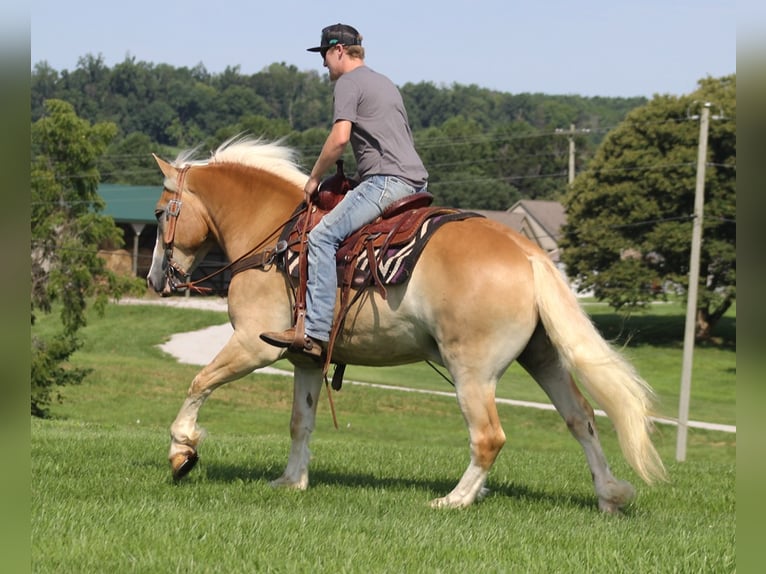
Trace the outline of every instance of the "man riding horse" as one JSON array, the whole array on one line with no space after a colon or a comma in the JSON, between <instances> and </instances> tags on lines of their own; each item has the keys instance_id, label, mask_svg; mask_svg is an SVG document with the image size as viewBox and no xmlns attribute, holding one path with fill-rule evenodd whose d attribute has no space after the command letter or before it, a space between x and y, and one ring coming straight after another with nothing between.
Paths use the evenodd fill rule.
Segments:
<instances>
[{"instance_id":1,"label":"man riding horse","mask_svg":"<svg viewBox=\"0 0 766 574\"><path fill-rule=\"evenodd\" d=\"M308 268L303 346L294 345L301 335L294 327L280 332L265 332L260 335L263 340L278 347L284 347L319 360L327 346L332 326L337 291L336 254L342 241L364 225L376 219L394 202L416 192L425 191L428 174L415 149L403 100L397 88L387 77L374 71L365 65L362 37L355 28L340 23L323 28L319 46L307 50L320 53L331 80L335 82L333 125L303 190L307 204L319 187L321 178L341 157L346 146L350 141L357 165L359 182L308 234Z\"/></svg>"}]
</instances>

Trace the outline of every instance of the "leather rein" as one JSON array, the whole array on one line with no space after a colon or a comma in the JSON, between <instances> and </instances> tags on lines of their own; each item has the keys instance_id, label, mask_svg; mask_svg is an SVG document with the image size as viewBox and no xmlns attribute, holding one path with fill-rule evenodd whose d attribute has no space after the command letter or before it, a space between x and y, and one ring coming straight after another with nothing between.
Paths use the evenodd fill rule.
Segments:
<instances>
[{"instance_id":1,"label":"leather rein","mask_svg":"<svg viewBox=\"0 0 766 574\"><path fill-rule=\"evenodd\" d=\"M246 259L251 259L250 267L265 267L273 263L279 251L279 246L272 249L259 250L269 241L278 235L291 220L299 216L304 210L297 211L270 233L264 240L241 256L223 267L204 277L194 281L190 281L190 274L173 258L175 235L177 222L183 203L181 199L185 177L191 166L187 165L179 170L176 188L164 211L165 217L165 224L163 230L163 245L166 264L165 276L171 291L177 292L190 291L202 294L210 294L215 292L214 288L198 286L199 284L209 280L240 264Z\"/></svg>"}]
</instances>

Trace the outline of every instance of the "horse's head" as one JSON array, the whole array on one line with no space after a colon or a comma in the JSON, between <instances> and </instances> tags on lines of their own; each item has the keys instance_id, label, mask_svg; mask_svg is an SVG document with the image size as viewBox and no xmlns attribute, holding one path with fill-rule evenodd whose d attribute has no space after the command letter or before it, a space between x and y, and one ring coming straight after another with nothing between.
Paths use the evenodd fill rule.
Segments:
<instances>
[{"instance_id":1,"label":"horse's head","mask_svg":"<svg viewBox=\"0 0 766 574\"><path fill-rule=\"evenodd\" d=\"M205 256L214 242L211 237L209 223L200 200L189 189L190 171L204 167L187 164L179 168L164 161L155 155L155 159L165 177L163 191L154 211L158 222L157 237L153 253L152 262L147 278L148 285L158 293L169 295L175 291L185 290L191 274L197 265Z\"/></svg>"},{"instance_id":2,"label":"horse's head","mask_svg":"<svg viewBox=\"0 0 766 574\"><path fill-rule=\"evenodd\" d=\"M232 262L262 247L276 237L303 196L302 190L307 178L295 161L295 152L279 143L236 137L223 143L207 160L193 160L195 149L181 153L172 164L154 156L165 178L163 192L156 206L158 233L151 266L147 279L150 287L163 295L190 288L189 276L216 241Z\"/></svg>"}]
</instances>

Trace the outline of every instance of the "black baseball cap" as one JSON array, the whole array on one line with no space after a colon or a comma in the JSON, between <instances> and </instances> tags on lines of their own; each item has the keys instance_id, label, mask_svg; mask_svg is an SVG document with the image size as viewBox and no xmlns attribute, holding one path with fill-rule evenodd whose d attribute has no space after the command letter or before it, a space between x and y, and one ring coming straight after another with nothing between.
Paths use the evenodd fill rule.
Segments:
<instances>
[{"instance_id":1,"label":"black baseball cap","mask_svg":"<svg viewBox=\"0 0 766 574\"><path fill-rule=\"evenodd\" d=\"M307 51L314 52L319 52L326 48L330 48L339 44L350 46L357 45L361 45L362 41L361 36L357 30L351 26L338 23L324 28L322 31L320 46L307 49Z\"/></svg>"}]
</instances>

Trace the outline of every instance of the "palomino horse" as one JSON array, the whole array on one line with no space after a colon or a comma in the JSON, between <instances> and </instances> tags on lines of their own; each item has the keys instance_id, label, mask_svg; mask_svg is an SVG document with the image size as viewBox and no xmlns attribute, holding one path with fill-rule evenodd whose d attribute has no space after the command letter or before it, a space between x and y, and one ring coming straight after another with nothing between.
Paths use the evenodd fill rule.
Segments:
<instances>
[{"instance_id":1,"label":"palomino horse","mask_svg":"<svg viewBox=\"0 0 766 574\"><path fill-rule=\"evenodd\" d=\"M591 471L601 511L616 512L635 494L631 484L616 479L609 469L596 430L593 409L578 390L570 371L606 412L615 426L624 458L647 484L664 477L664 467L649 437L652 390L624 358L603 339L583 311L558 270L545 253L514 230L481 217L443 224L431 237L407 283L388 288L385 300L371 288L353 304L332 354L341 363L376 366L393 365L427 360L442 365L450 373L470 437L470 463L452 492L431 502L435 507L464 507L483 495L486 478L506 439L495 404L496 383L513 360L518 360L545 391L583 449ZM302 199L306 175L296 167L292 150L275 143L240 140L227 142L205 160L191 161L191 151L180 156L171 164L156 158L165 177L163 192L157 204L158 236L147 283L158 292L170 294L215 241L233 263L259 250L273 250L279 234ZM183 476L195 465L203 432L196 422L201 405L216 388L292 354L260 341L262 331L286 329L292 325L294 293L287 277L272 264L234 274L228 292L228 313L235 332L213 361L196 375L171 429L170 462L175 479ZM309 483L309 444L323 378L321 366L294 357L294 392L290 426L291 444L286 470L273 484L305 490Z\"/></svg>"}]
</instances>

